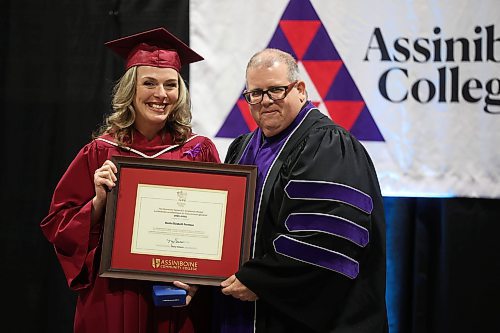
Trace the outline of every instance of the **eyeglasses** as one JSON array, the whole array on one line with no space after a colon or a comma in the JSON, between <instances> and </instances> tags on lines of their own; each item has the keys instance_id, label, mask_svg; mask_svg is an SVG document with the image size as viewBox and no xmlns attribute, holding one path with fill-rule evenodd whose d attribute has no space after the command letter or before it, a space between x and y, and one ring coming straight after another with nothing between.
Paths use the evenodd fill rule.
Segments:
<instances>
[{"instance_id":1,"label":"eyeglasses","mask_svg":"<svg viewBox=\"0 0 500 333\"><path fill-rule=\"evenodd\" d=\"M249 91L244 92L243 95L247 103L251 105L257 104L262 102L265 93L271 100L275 101L284 99L291 90L296 84L299 81L295 81L285 86L277 86L271 87L266 90L256 89Z\"/></svg>"}]
</instances>

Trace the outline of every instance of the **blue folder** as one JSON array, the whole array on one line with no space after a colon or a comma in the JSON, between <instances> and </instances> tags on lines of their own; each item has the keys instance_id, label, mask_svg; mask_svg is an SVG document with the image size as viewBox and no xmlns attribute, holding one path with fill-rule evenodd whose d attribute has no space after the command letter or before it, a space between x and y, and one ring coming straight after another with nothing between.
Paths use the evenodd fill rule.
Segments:
<instances>
[{"instance_id":1,"label":"blue folder","mask_svg":"<svg viewBox=\"0 0 500 333\"><path fill-rule=\"evenodd\" d=\"M186 297L187 293L186 290L178 288L174 286L166 285L153 285L153 300L155 305L160 307L167 306L178 306L186 304Z\"/></svg>"}]
</instances>

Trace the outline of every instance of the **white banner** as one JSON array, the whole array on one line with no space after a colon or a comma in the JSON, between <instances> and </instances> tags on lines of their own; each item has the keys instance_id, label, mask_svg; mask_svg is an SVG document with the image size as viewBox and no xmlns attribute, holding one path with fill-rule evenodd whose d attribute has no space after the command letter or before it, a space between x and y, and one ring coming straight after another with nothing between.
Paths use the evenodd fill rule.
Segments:
<instances>
[{"instance_id":1,"label":"white banner","mask_svg":"<svg viewBox=\"0 0 500 333\"><path fill-rule=\"evenodd\" d=\"M496 0L385 1L257 0L190 0L190 45L206 59L190 66L190 88L193 105L193 123L195 131L213 138L223 158L233 138L256 127L248 112L248 107L240 97L244 88L246 63L255 52L267 47L276 47L292 53L297 59L311 99L322 111L355 135L369 151L377 170L384 196L477 197L500 198L500 14L500 2Z\"/></svg>"}]
</instances>

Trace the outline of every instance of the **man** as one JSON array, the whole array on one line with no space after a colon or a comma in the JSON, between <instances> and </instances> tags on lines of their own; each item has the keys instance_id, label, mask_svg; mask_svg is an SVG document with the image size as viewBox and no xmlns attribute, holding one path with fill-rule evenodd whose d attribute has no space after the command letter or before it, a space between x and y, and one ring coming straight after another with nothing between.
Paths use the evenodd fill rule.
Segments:
<instances>
[{"instance_id":1,"label":"man","mask_svg":"<svg viewBox=\"0 0 500 333\"><path fill-rule=\"evenodd\" d=\"M223 293L237 299L221 321L221 332L357 332L388 332L385 299L385 221L381 195L374 167L366 150L353 136L321 113L308 101L305 83L300 79L297 64L290 54L274 49L267 49L254 55L247 65L245 98L258 127L254 132L239 137L230 145L225 162L258 165L258 173L252 241L252 258L234 275L221 283ZM231 297L220 302L231 303Z\"/></svg>"}]
</instances>

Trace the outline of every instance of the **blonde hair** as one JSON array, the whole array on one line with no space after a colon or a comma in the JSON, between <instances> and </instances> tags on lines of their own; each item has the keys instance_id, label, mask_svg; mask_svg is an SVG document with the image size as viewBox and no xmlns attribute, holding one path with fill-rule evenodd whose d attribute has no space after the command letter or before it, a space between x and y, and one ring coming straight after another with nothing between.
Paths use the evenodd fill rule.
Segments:
<instances>
[{"instance_id":1,"label":"blonde hair","mask_svg":"<svg viewBox=\"0 0 500 333\"><path fill-rule=\"evenodd\" d=\"M133 66L125 72L113 88L112 106L113 112L106 117L103 124L96 133L92 134L94 138L104 134L111 134L115 139L116 143L122 146L126 146L132 142L133 134L133 125L135 121L135 111L132 104L134 99L137 85L137 66ZM180 144L184 143L189 137L191 133L191 120L192 118L190 96L186 85L180 74L178 74L178 87L179 91L178 98L176 102L168 116L165 126L165 130L172 134L174 142Z\"/></svg>"}]
</instances>

